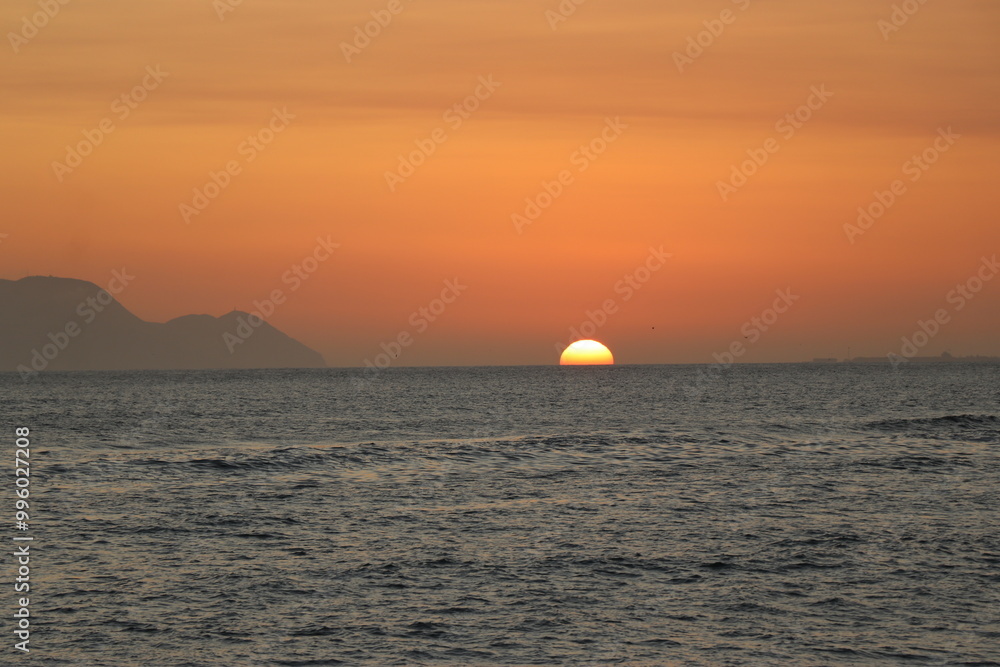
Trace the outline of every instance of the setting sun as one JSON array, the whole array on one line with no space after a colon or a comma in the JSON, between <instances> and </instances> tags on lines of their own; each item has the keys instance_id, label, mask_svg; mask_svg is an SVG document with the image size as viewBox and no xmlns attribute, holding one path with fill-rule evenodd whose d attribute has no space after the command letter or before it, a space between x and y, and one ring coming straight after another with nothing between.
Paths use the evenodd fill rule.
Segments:
<instances>
[{"instance_id":1,"label":"setting sun","mask_svg":"<svg viewBox=\"0 0 1000 667\"><path fill-rule=\"evenodd\" d=\"M573 343L564 350L560 358L560 365L614 365L614 359L610 350L602 343L592 340L581 340Z\"/></svg>"}]
</instances>

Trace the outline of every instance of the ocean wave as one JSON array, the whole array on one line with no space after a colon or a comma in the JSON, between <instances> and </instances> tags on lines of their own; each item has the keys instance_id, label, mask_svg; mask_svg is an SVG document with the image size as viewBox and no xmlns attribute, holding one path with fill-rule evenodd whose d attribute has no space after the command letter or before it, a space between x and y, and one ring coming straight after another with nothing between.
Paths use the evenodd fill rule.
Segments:
<instances>
[{"instance_id":1,"label":"ocean wave","mask_svg":"<svg viewBox=\"0 0 1000 667\"><path fill-rule=\"evenodd\" d=\"M869 422L865 425L867 430L890 434L897 436L913 437L928 440L951 440L980 443L1000 441L1000 417L986 414L952 414L934 417L887 419Z\"/></svg>"},{"instance_id":2,"label":"ocean wave","mask_svg":"<svg viewBox=\"0 0 1000 667\"><path fill-rule=\"evenodd\" d=\"M1000 427L1000 417L989 415L959 414L961 415L948 415L936 417L880 420L867 423L868 427L887 430L896 429L917 429L921 428L932 429L963 427L971 428L992 427Z\"/></svg>"}]
</instances>

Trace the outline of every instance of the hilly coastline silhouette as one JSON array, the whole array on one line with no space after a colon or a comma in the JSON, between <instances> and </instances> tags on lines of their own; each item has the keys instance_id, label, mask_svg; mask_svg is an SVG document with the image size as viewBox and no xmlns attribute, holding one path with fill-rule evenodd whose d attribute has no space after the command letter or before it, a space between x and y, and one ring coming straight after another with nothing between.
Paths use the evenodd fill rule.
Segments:
<instances>
[{"instance_id":1,"label":"hilly coastline silhouette","mask_svg":"<svg viewBox=\"0 0 1000 667\"><path fill-rule=\"evenodd\" d=\"M121 305L108 291L91 282L68 278L33 276L14 281L0 279L0 371L17 371L25 375L36 371L291 368L326 367L320 354L265 322L261 322L247 313L235 310L220 317L205 315L186 315L163 323L145 322Z\"/></svg>"}]
</instances>

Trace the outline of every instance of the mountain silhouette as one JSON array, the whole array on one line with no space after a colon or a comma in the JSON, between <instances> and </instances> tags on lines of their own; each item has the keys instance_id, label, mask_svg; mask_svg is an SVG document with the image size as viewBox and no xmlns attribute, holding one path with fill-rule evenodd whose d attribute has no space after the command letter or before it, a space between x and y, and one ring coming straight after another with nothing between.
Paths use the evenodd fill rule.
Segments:
<instances>
[{"instance_id":1,"label":"mountain silhouette","mask_svg":"<svg viewBox=\"0 0 1000 667\"><path fill-rule=\"evenodd\" d=\"M325 367L323 356L250 314L235 310L220 317L205 315L187 315L162 323L146 322L130 312L107 291L90 282L66 278L31 276L16 281L0 279L0 371L20 371L22 375L34 371L172 369L299 368Z\"/></svg>"}]
</instances>

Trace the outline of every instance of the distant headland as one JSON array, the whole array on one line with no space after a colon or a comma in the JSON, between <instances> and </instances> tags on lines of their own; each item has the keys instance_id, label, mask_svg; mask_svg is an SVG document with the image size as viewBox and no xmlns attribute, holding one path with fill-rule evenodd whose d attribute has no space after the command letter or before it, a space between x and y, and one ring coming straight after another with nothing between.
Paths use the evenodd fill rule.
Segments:
<instances>
[{"instance_id":1,"label":"distant headland","mask_svg":"<svg viewBox=\"0 0 1000 667\"><path fill-rule=\"evenodd\" d=\"M205 315L188 315L162 323L145 322L129 311L114 298L115 284L127 283L128 276L116 274L106 290L91 282L67 278L33 276L14 281L0 279L0 371L16 371L26 377L42 371L288 368L326 367L320 354L283 333L254 315L235 310L220 317Z\"/></svg>"}]
</instances>

